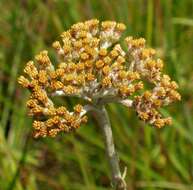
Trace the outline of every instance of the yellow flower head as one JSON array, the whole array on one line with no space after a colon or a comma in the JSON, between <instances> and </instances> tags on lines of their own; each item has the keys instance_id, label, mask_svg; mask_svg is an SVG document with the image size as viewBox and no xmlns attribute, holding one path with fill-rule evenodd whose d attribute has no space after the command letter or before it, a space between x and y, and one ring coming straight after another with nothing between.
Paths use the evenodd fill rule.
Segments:
<instances>
[{"instance_id":1,"label":"yellow flower head","mask_svg":"<svg viewBox=\"0 0 193 190\"><path fill-rule=\"evenodd\" d=\"M56 136L60 131L68 132L78 128L80 124L87 121L85 114L89 111L88 106L76 105L73 112L63 106L57 107L52 100L51 96L73 96L81 98L93 105L106 104L110 102L117 102L129 107L133 107L136 111L140 119L160 128L171 123L171 119L162 117L158 110L162 106L167 105L176 100L180 100L180 95L176 90L179 86L166 75L162 74L163 61L155 57L156 51L145 46L145 39L141 38L137 39L130 37L125 38L126 49L124 50L119 43L120 38L123 32L126 28L124 24L111 21L105 21L100 23L97 19L87 21L75 24L67 31L63 32L61 36L61 42L57 41L53 43L53 48L55 49L59 59L58 63L53 65L46 50L41 52L35 56L35 62L29 61L24 69L24 73L28 76L20 76L18 79L19 84L30 90L31 94L27 103L29 114L35 118L33 125L35 137ZM144 81L151 83L154 88L145 90L143 86Z\"/></svg>"}]
</instances>

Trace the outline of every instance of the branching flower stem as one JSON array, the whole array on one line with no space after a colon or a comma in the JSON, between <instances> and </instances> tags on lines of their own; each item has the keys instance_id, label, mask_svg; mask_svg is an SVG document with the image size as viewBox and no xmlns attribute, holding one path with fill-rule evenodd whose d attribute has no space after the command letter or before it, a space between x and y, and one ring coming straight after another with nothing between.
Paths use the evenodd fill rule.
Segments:
<instances>
[{"instance_id":1,"label":"branching flower stem","mask_svg":"<svg viewBox=\"0 0 193 190\"><path fill-rule=\"evenodd\" d=\"M161 107L181 99L181 95L177 92L178 84L167 75L162 73L164 64L162 60L157 58L155 49L147 48L143 38L135 39L132 37L126 37L124 41L126 45L124 49L120 46L120 39L122 34L126 27L123 23L118 23L114 21L106 21L100 22L96 19L92 19L84 22L80 22L71 26L70 29L62 33L61 37L61 41L54 41L53 46L58 56L57 64L53 64L46 49L35 56L35 61L28 61L24 69L24 74L18 78L18 83L31 92L29 99L26 104L28 108L30 116L33 116L34 120L33 125L35 138L42 137L53 137L62 132L70 132L75 130L88 120L86 114L90 111L94 112L97 120L103 132L106 150L111 169L112 177L112 184L115 190L127 190L125 180L126 170L121 174L119 165L119 161L115 149L110 122L105 106L107 103L118 103L123 105L128 108L132 107L136 112L140 119L158 128L173 124L171 117L164 118L159 111ZM52 96L67 96L79 98L88 103L88 105L82 105L78 104L74 106L72 111L67 109L63 104L59 106L52 101ZM146 83L149 83L152 89L146 89Z\"/></svg>"},{"instance_id":2,"label":"branching flower stem","mask_svg":"<svg viewBox=\"0 0 193 190\"><path fill-rule=\"evenodd\" d=\"M126 183L124 179L124 176L121 175L119 164L119 160L115 149L112 131L110 122L108 114L104 106L103 104L103 106L99 106L95 107L93 105L91 111L95 114L97 121L103 133L103 137L105 142L105 147L109 163L111 168L112 182L114 189L119 190L126 190Z\"/></svg>"}]
</instances>

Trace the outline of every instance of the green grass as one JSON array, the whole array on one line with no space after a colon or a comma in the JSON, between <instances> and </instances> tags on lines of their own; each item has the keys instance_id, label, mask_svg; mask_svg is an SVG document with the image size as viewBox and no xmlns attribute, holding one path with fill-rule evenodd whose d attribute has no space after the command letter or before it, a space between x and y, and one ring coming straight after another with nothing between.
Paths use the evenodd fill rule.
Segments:
<instances>
[{"instance_id":1,"label":"green grass","mask_svg":"<svg viewBox=\"0 0 193 190\"><path fill-rule=\"evenodd\" d=\"M193 0L118 0L90 0L48 0L44 1L36 0L0 0L0 7L0 190L91 190L100 190L109 189L109 179L110 173L100 132L94 119L90 119L88 124L82 127L73 134L61 135L54 139L49 138L34 140L31 136L32 129L30 118L26 116L25 102L29 94L19 87L16 81L25 63L39 51L45 48L49 49L53 41L58 38L59 34L75 22L95 18L102 20L110 19L123 22L127 25L126 35L141 36L146 38L148 45L156 48L165 62L165 71L178 81L182 98L181 102L162 110L163 114L173 117L174 125L160 130L147 126L138 120L134 112L113 104L108 107L112 124L116 146L120 157L122 171L126 165L128 169L126 180L130 189L172 189L189 190L193 189ZM66 104L72 105L68 98Z\"/></svg>"}]
</instances>

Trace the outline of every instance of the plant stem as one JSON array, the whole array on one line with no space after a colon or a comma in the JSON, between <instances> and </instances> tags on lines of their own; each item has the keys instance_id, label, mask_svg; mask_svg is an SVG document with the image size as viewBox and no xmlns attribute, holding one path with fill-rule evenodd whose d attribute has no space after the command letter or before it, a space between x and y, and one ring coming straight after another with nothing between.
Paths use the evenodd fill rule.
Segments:
<instances>
[{"instance_id":1,"label":"plant stem","mask_svg":"<svg viewBox=\"0 0 193 190\"><path fill-rule=\"evenodd\" d=\"M121 174L119 165L119 161L115 149L112 132L111 126L107 111L106 110L104 106L100 106L102 107L95 107L91 110L94 112L99 125L100 125L103 135L105 142L106 153L107 153L109 163L111 168L112 180L112 184L115 190L126 190L126 183L123 176Z\"/></svg>"}]
</instances>

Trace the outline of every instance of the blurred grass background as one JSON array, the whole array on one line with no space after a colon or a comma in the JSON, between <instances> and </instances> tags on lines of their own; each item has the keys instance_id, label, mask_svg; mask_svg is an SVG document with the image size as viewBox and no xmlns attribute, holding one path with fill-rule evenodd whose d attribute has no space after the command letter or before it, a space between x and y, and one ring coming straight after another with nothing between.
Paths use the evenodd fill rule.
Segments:
<instances>
[{"instance_id":1,"label":"blurred grass background","mask_svg":"<svg viewBox=\"0 0 193 190\"><path fill-rule=\"evenodd\" d=\"M18 86L16 80L26 62L42 49L49 49L53 41L58 38L59 34L74 23L92 18L97 18L101 20L113 20L123 22L128 26L125 35L141 36L147 38L147 44L157 49L159 56L165 60L165 71L169 74L179 83L182 96L181 102L162 110L164 115L170 115L174 120L173 126L159 130L146 125L138 120L134 112L113 104L108 107L112 124L116 146L120 157L122 171L125 165L128 169L127 177L128 189L145 189L149 190L160 189L181 189L189 190L193 189L193 0L187 0L70 0L0 0L0 190L99 190L110 189L110 173L100 132L94 120L90 118L89 123L81 128L73 134L61 135L54 139L49 138L34 140L31 136L32 129L31 120L26 114L25 101L29 94ZM74 103L68 99L65 103L70 106Z\"/></svg>"}]
</instances>

